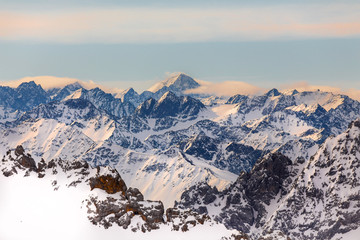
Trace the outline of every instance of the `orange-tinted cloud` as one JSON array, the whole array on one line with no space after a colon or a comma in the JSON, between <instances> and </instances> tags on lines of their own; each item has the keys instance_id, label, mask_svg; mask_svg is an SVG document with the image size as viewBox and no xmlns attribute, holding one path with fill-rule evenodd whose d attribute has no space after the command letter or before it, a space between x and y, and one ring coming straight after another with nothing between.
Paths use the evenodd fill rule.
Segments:
<instances>
[{"instance_id":1,"label":"orange-tinted cloud","mask_svg":"<svg viewBox=\"0 0 360 240\"><path fill-rule=\"evenodd\" d=\"M264 91L264 90L258 87L245 82L237 81L226 81L218 83L206 82L208 81L195 80L199 82L201 86L195 89L193 89L186 91L186 93L203 94L213 94L219 96L232 96L237 94L248 95L252 95L257 94Z\"/></svg>"},{"instance_id":2,"label":"orange-tinted cloud","mask_svg":"<svg viewBox=\"0 0 360 240\"><path fill-rule=\"evenodd\" d=\"M287 5L267 7L256 6L230 9L170 8L125 8L101 9L42 11L24 11L4 10L0 11L0 39L9 41L16 40L25 40L45 42L77 43L90 42L110 43L137 42L183 42L261 40L276 39L339 37L349 37L360 36L360 4L332 4L324 5L311 4L305 5Z\"/></svg>"}]
</instances>

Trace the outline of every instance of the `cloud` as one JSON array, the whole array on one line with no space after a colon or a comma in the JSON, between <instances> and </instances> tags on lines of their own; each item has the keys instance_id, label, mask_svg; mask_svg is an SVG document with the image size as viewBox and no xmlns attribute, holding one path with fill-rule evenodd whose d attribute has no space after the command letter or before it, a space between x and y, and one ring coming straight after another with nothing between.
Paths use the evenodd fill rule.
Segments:
<instances>
[{"instance_id":1,"label":"cloud","mask_svg":"<svg viewBox=\"0 0 360 240\"><path fill-rule=\"evenodd\" d=\"M302 91L314 91L318 90L327 92L331 92L337 94L343 94L348 96L353 99L360 101L360 90L358 89L351 88L347 89L342 89L344 88L330 86L322 85L310 85L308 82L304 81L300 81L302 82L297 82L292 84L284 85L280 88L283 90L291 89L295 89L301 92Z\"/></svg>"},{"instance_id":2,"label":"cloud","mask_svg":"<svg viewBox=\"0 0 360 240\"><path fill-rule=\"evenodd\" d=\"M200 80L196 80L201 86L195 89L187 90L186 93L203 94L213 94L219 96L232 96L237 94L248 95L252 95L257 94L264 91L264 90L258 87L244 82L236 81L226 81L218 83L213 83L205 81Z\"/></svg>"},{"instance_id":3,"label":"cloud","mask_svg":"<svg viewBox=\"0 0 360 240\"><path fill-rule=\"evenodd\" d=\"M63 77L47 76L35 76L33 77L25 77L17 80L0 82L1 87L2 86L7 86L15 88L19 86L21 83L26 82L34 81L37 84L39 84L46 90L53 88L60 88L73 83L77 82L81 84L84 88L89 89L90 89L98 87L103 90L110 93L114 93L116 92L123 91L120 89L107 87L103 85L98 84L90 80L89 81L85 81L74 78Z\"/></svg>"},{"instance_id":4,"label":"cloud","mask_svg":"<svg viewBox=\"0 0 360 240\"><path fill-rule=\"evenodd\" d=\"M123 8L115 7L111 9L106 8L68 10L70 9L40 11L30 10L26 11L4 10L0 11L0 39L8 41L30 41L64 43L133 43L156 42L185 42L258 40L281 39L351 37L360 36L360 4L354 3L350 4L333 3L325 5L315 4L268 6L267 7L253 6L226 8L152 8Z\"/></svg>"}]
</instances>

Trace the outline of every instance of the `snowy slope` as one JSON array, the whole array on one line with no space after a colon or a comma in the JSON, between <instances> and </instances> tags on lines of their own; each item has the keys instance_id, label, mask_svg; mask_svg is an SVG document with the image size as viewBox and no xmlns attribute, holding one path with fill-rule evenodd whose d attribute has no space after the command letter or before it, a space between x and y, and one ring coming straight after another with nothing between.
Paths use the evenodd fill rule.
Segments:
<instances>
[{"instance_id":1,"label":"snowy slope","mask_svg":"<svg viewBox=\"0 0 360 240\"><path fill-rule=\"evenodd\" d=\"M200 181L205 181L213 186L217 186L221 189L223 189L236 179L236 175L227 171L221 170L204 162L183 153L177 149L170 149L161 153L155 154L150 152L144 153L140 153L135 151L113 146L103 145L84 154L81 158L90 162L94 165L110 165L115 167L119 172L127 183L138 188L143 193L146 198L154 200L159 199L163 201L164 205L168 207L173 205L174 201L179 199L182 192L187 188Z\"/></svg>"}]
</instances>

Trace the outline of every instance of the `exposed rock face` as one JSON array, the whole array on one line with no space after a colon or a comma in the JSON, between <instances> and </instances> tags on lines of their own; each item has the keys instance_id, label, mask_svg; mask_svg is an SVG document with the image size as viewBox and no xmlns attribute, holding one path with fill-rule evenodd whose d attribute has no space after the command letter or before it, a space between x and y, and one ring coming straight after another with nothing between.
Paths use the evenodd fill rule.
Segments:
<instances>
[{"instance_id":1,"label":"exposed rock face","mask_svg":"<svg viewBox=\"0 0 360 240\"><path fill-rule=\"evenodd\" d=\"M144 201L144 198L141 192L136 188L129 187L131 188L127 189L125 197L131 201Z\"/></svg>"},{"instance_id":2,"label":"exposed rock face","mask_svg":"<svg viewBox=\"0 0 360 240\"><path fill-rule=\"evenodd\" d=\"M260 200L260 199L268 205L269 205L271 200L282 190L285 191L282 188L284 180L290 176L289 168L292 164L291 160L285 156L279 153L275 153L266 158L262 159L255 164L253 168L249 174L242 174L237 181L238 183L242 184L246 187L245 190L246 193L249 198L255 200ZM287 192L281 192L282 196Z\"/></svg>"},{"instance_id":3,"label":"exposed rock face","mask_svg":"<svg viewBox=\"0 0 360 240\"><path fill-rule=\"evenodd\" d=\"M180 143L180 147L185 153L208 160L212 160L213 157L216 153L218 149L217 146L218 142L214 139L211 138L207 136L202 132L200 132L200 133L187 140L186 142Z\"/></svg>"},{"instance_id":4,"label":"exposed rock face","mask_svg":"<svg viewBox=\"0 0 360 240\"><path fill-rule=\"evenodd\" d=\"M182 194L180 202L175 204L180 208L185 209L192 209L197 212L202 213L207 213L218 221L224 223L227 227L236 229L249 234L252 226L259 228L264 224L267 214L267 207L278 194L282 195L286 193L285 180L290 181L292 165L291 160L285 156L279 153L275 153L267 155L258 161L249 173L242 172L236 182L223 192L219 192L216 188L212 188L205 183L194 186L190 188Z\"/></svg>"},{"instance_id":5,"label":"exposed rock face","mask_svg":"<svg viewBox=\"0 0 360 240\"><path fill-rule=\"evenodd\" d=\"M149 98L149 99L145 101L139 106L137 108L135 111L136 114L142 117L144 117L150 115L153 110L155 105L157 101L155 99L151 98Z\"/></svg>"},{"instance_id":6,"label":"exposed rock face","mask_svg":"<svg viewBox=\"0 0 360 240\"><path fill-rule=\"evenodd\" d=\"M337 233L341 234L358 228L360 224L360 180L358 174L360 167L360 120L356 120L349 125L349 129L339 136L327 139L316 154L309 161L294 183L293 187L278 210L273 215L270 222L266 224L266 230L279 229L295 239L332 239Z\"/></svg>"},{"instance_id":7,"label":"exposed rock face","mask_svg":"<svg viewBox=\"0 0 360 240\"><path fill-rule=\"evenodd\" d=\"M143 221L140 226L131 230L135 231L140 230L144 232L159 228L160 224L164 223L163 216L164 212L164 208L162 203L158 201L138 201L126 199L124 196L121 198L115 199L117 198L108 197L103 200L96 198L91 198L87 200L87 206L89 214L89 220L94 224L98 224L103 226L107 228L115 224L126 229L131 223L132 218L135 216L140 216Z\"/></svg>"},{"instance_id":8,"label":"exposed rock face","mask_svg":"<svg viewBox=\"0 0 360 240\"><path fill-rule=\"evenodd\" d=\"M124 196L127 189L125 182L122 180L118 172L114 169L110 169L108 168L109 171L104 171L106 172L101 171L104 170L98 166L97 169L97 173L95 177L90 178L90 182L89 183L92 191L95 188L99 188L106 191L107 193L112 194L119 192L121 192Z\"/></svg>"},{"instance_id":9,"label":"exposed rock face","mask_svg":"<svg viewBox=\"0 0 360 240\"><path fill-rule=\"evenodd\" d=\"M31 170L32 171L37 171L36 163L35 163L34 159L32 159L30 155L25 155L23 147L20 144L15 150L15 154L18 158L18 161L20 165Z\"/></svg>"}]
</instances>

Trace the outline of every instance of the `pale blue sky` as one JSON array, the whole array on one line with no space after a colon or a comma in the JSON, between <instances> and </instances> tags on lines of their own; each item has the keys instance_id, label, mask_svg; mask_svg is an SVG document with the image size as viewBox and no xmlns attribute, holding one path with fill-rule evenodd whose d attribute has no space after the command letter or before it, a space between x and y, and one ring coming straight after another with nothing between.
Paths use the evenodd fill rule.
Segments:
<instances>
[{"instance_id":1,"label":"pale blue sky","mask_svg":"<svg viewBox=\"0 0 360 240\"><path fill-rule=\"evenodd\" d=\"M132 86L141 91L147 88L153 83L164 78L167 72L184 72L196 78L212 82L229 81L243 81L257 86L270 88L305 81L312 85L328 85L343 88L353 88L360 89L360 14L360 4L354 1L266 1L102 1L37 1L0 1L0 81L7 81L29 76L50 75L60 77L69 77L93 81L114 87L125 88Z\"/></svg>"}]
</instances>

